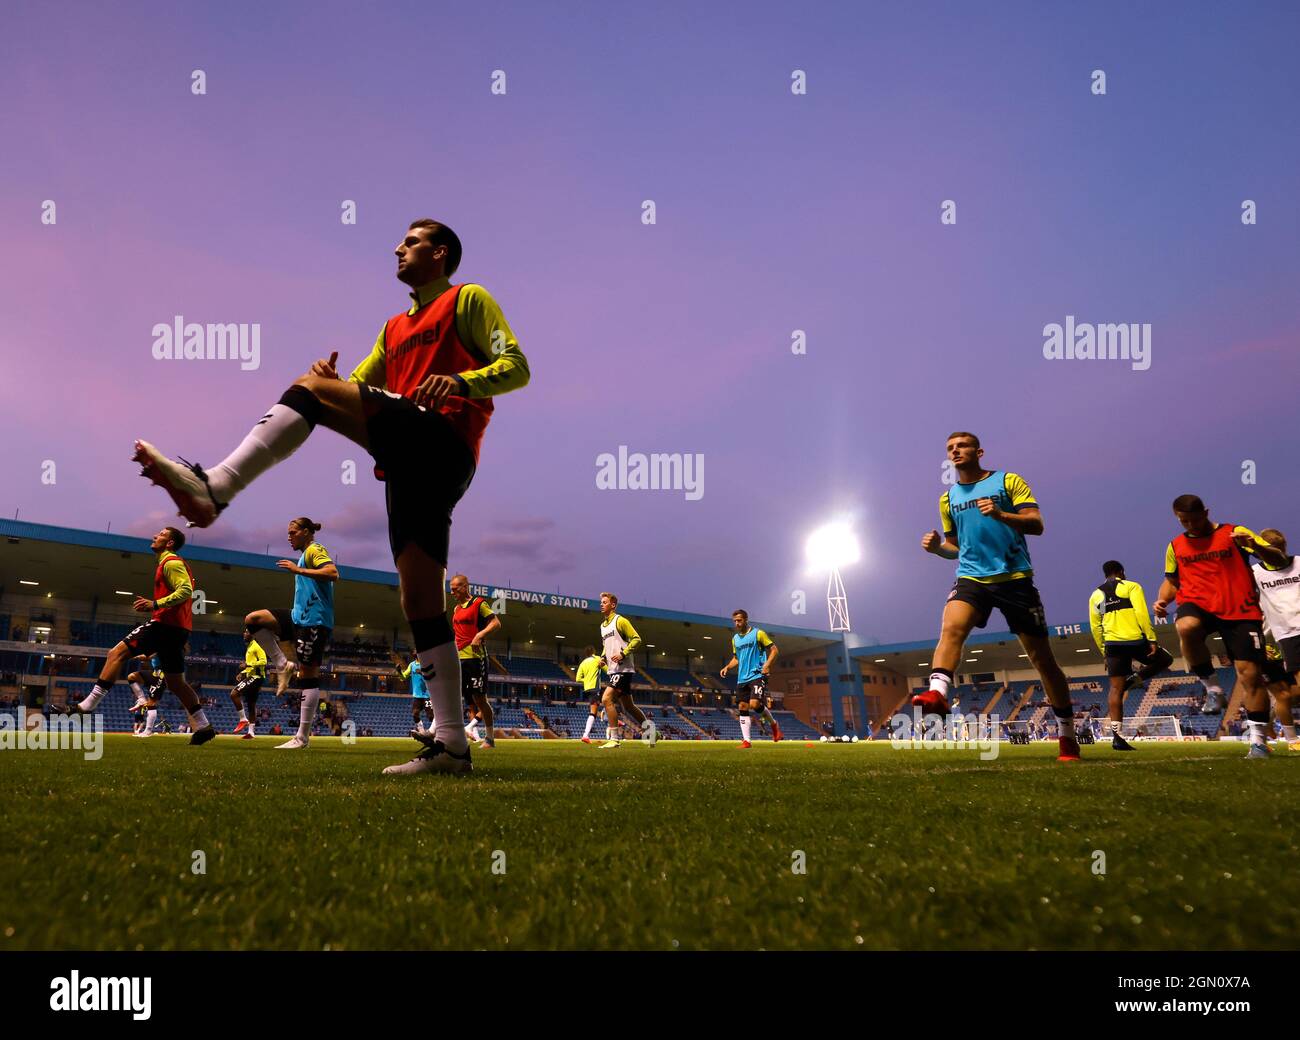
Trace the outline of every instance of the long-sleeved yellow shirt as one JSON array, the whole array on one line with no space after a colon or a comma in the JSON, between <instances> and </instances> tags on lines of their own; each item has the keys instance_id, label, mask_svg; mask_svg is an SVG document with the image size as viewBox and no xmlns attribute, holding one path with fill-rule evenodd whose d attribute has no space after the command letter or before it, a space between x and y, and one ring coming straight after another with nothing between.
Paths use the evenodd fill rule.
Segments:
<instances>
[{"instance_id":1,"label":"long-sleeved yellow shirt","mask_svg":"<svg viewBox=\"0 0 1300 1040\"><path fill-rule=\"evenodd\" d=\"M1089 618L1091 632L1098 649L1105 653L1105 642L1131 642L1144 639L1153 643L1156 638L1142 588L1138 583L1123 579L1111 579L1095 590L1089 599Z\"/></svg>"}]
</instances>

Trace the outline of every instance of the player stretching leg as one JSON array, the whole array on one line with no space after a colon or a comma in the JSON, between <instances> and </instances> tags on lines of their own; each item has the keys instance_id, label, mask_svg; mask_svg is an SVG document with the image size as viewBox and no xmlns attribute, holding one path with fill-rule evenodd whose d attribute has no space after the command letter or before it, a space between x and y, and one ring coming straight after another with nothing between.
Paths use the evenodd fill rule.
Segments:
<instances>
[{"instance_id":1,"label":"player stretching leg","mask_svg":"<svg viewBox=\"0 0 1300 1040\"><path fill-rule=\"evenodd\" d=\"M1270 654L1270 689L1274 692L1279 720L1291 751L1300 751L1291 713L1291 695L1295 688L1295 680L1300 677L1300 558L1287 553L1287 543L1282 531L1270 528L1260 531L1260 537L1282 555L1282 559L1272 561L1273 566L1261 560L1254 562L1254 576L1260 592L1261 608L1276 645L1277 660Z\"/></svg>"},{"instance_id":2,"label":"player stretching leg","mask_svg":"<svg viewBox=\"0 0 1300 1040\"><path fill-rule=\"evenodd\" d=\"M434 715L428 701L428 686L424 679L418 658L412 659L405 667L395 655L394 660L397 665L399 676L405 680L409 680L411 687L412 726L410 732L412 737L427 732L422 720L424 715L428 715L429 723L428 732L434 729Z\"/></svg>"},{"instance_id":3,"label":"player stretching leg","mask_svg":"<svg viewBox=\"0 0 1300 1040\"><path fill-rule=\"evenodd\" d=\"M233 732L242 734L241 739L251 739L255 736L256 716L256 702L266 675L267 656L246 626L242 634L246 645L246 667L238 674L236 683L230 694L232 702L239 712L239 721Z\"/></svg>"},{"instance_id":4,"label":"player stretching leg","mask_svg":"<svg viewBox=\"0 0 1300 1040\"><path fill-rule=\"evenodd\" d=\"M1247 758L1268 758L1271 752L1266 739L1270 719L1268 695L1261 669L1266 659L1263 639L1260 595L1247 560L1252 554L1271 567L1284 566L1285 554L1241 525L1213 523L1200 497L1182 494L1171 505L1183 530L1165 549L1165 578L1153 610L1158 617L1166 617L1168 604L1177 597L1176 625L1183 655L1188 667L1202 679L1207 691L1202 710L1206 715L1224 711L1226 702L1212 665L1206 639L1216 631L1221 635L1226 656L1233 662L1247 713L1250 745Z\"/></svg>"},{"instance_id":5,"label":"player stretching leg","mask_svg":"<svg viewBox=\"0 0 1300 1040\"><path fill-rule=\"evenodd\" d=\"M948 696L966 638L974 627L984 628L994 607L1000 610L1042 680L1043 689L1058 721L1060 761L1077 761L1080 757L1067 681L1051 649L1041 598L1034 584L1026 536L1044 533L1040 510L1027 483L1018 474L983 469L981 459L984 453L975 434L962 431L949 436L946 451L959 479L939 500L943 535L933 530L921 538L924 551L958 561L957 578L943 611L940 638L934 652L929 692L915 696L911 702L930 713L949 714Z\"/></svg>"},{"instance_id":6,"label":"player stretching leg","mask_svg":"<svg viewBox=\"0 0 1300 1040\"><path fill-rule=\"evenodd\" d=\"M327 551L313 537L323 527L304 516L289 522L286 533L289 544L301 554L296 562L286 559L277 561L277 566L294 574L294 597L292 609L261 609L246 615L245 625L255 638L267 639L272 646L283 640L294 642L301 691L299 727L294 737L276 749L307 749L320 698L319 679L320 668L334 624L334 585L339 579L339 574Z\"/></svg>"},{"instance_id":7,"label":"player stretching leg","mask_svg":"<svg viewBox=\"0 0 1300 1040\"><path fill-rule=\"evenodd\" d=\"M163 486L189 521L206 527L244 487L300 447L318 423L332 429L368 451L376 461L376 475L385 480L390 546L399 576L402 605L430 693L439 748L424 748L414 760L387 770L394 773L469 772L473 767L461 721L458 659L445 609L444 584L452 510L468 488L475 473L481 441L493 410L492 397L521 388L530 380L527 361L495 300L482 286L450 284L461 258L461 242L448 226L427 219L414 221L396 248L397 278L412 288L413 306L386 321L371 352L344 382L335 369L337 353L315 363L259 421L232 454L210 471L167 459L145 441L136 442L136 456L146 476Z\"/></svg>"},{"instance_id":8,"label":"player stretching leg","mask_svg":"<svg viewBox=\"0 0 1300 1040\"><path fill-rule=\"evenodd\" d=\"M733 658L721 669L720 676L725 680L731 668L737 667L737 686L742 734L741 748L751 748L752 715L757 714L771 725L773 743L782 740L781 730L771 713L767 687L771 668L778 655L778 647L763 630L750 627L747 612L741 609L733 612Z\"/></svg>"},{"instance_id":9,"label":"player stretching leg","mask_svg":"<svg viewBox=\"0 0 1300 1040\"><path fill-rule=\"evenodd\" d=\"M600 746L603 750L621 747L618 708L620 707L637 722L648 746L654 747L657 737L654 725L633 702L631 682L636 670L630 655L641 645L642 640L628 621L616 612L619 599L613 593L604 592L599 596L602 618L600 630L609 681L601 695L607 718L607 741Z\"/></svg>"},{"instance_id":10,"label":"player stretching leg","mask_svg":"<svg viewBox=\"0 0 1300 1040\"><path fill-rule=\"evenodd\" d=\"M94 711L115 683L123 665L132 654L156 654L168 688L177 696L188 715L192 732L189 744L200 745L215 738L216 732L204 713L196 693L184 678L184 649L192 629L192 606L193 578L188 566L177 553L185 543L184 533L167 526L155 535L149 547L157 554L153 599L137 597L132 606L139 613L151 613L151 619L133 629L111 651L91 692L75 708L87 714Z\"/></svg>"},{"instance_id":11,"label":"player stretching leg","mask_svg":"<svg viewBox=\"0 0 1300 1040\"><path fill-rule=\"evenodd\" d=\"M590 735L597 718L601 702L600 677L603 661L592 646L587 646L584 650L584 657L576 671L576 677L589 701L589 714L581 741L588 744L592 743Z\"/></svg>"},{"instance_id":12,"label":"player stretching leg","mask_svg":"<svg viewBox=\"0 0 1300 1040\"><path fill-rule=\"evenodd\" d=\"M1091 595L1088 606L1091 633L1104 659L1110 681L1109 702L1109 723L1113 749L1130 752L1133 748L1122 735L1123 699L1128 690L1145 683L1171 666L1173 656L1158 644L1148 612L1143 589L1138 583L1127 580L1121 562L1110 560L1103 564L1104 581ZM1134 671L1134 661L1140 661L1143 667Z\"/></svg>"}]
</instances>

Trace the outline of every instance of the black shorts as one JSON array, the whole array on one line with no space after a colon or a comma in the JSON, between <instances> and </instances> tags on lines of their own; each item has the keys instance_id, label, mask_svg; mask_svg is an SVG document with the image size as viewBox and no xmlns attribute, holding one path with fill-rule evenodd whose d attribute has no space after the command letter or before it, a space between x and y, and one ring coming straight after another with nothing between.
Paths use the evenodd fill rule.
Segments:
<instances>
[{"instance_id":1,"label":"black shorts","mask_svg":"<svg viewBox=\"0 0 1300 1040\"><path fill-rule=\"evenodd\" d=\"M473 453L442 414L416 405L407 398L370 386L362 386L362 402L369 417L366 422L369 450L376 463L376 475L385 481L390 547L395 561L408 543L414 542L436 562L447 564L452 511L471 484L476 468Z\"/></svg>"},{"instance_id":2,"label":"black shorts","mask_svg":"<svg viewBox=\"0 0 1300 1040\"><path fill-rule=\"evenodd\" d=\"M1300 635L1296 635L1277 640L1277 644L1283 655L1283 667L1288 675L1293 677L1300 672Z\"/></svg>"},{"instance_id":3,"label":"black shorts","mask_svg":"<svg viewBox=\"0 0 1300 1040\"><path fill-rule=\"evenodd\" d=\"M1105 663L1107 675L1113 677L1126 677L1136 671L1135 662L1146 665L1157 652L1148 640L1135 640L1133 641L1109 641L1105 643Z\"/></svg>"},{"instance_id":4,"label":"black shorts","mask_svg":"<svg viewBox=\"0 0 1300 1040\"><path fill-rule=\"evenodd\" d=\"M600 704L602 700L602 686L599 684L590 690L585 691L590 705L595 705Z\"/></svg>"},{"instance_id":5,"label":"black shorts","mask_svg":"<svg viewBox=\"0 0 1300 1040\"><path fill-rule=\"evenodd\" d=\"M190 630L151 619L132 630L121 640L133 654L152 654L158 657L161 669L164 674L184 673L184 648L190 636Z\"/></svg>"},{"instance_id":6,"label":"black shorts","mask_svg":"<svg viewBox=\"0 0 1300 1040\"><path fill-rule=\"evenodd\" d=\"M1210 613L1192 603L1182 603L1177 610L1176 618L1192 617L1198 618L1207 634L1217 632L1222 638L1225 654L1231 662L1244 661L1263 665L1267 660L1261 620L1248 620L1224 619Z\"/></svg>"},{"instance_id":7,"label":"black shorts","mask_svg":"<svg viewBox=\"0 0 1300 1040\"><path fill-rule=\"evenodd\" d=\"M761 677L746 683L738 683L737 688L738 699L747 701L754 700L759 701L759 711L769 707L770 701L767 690L768 677Z\"/></svg>"},{"instance_id":8,"label":"black shorts","mask_svg":"<svg viewBox=\"0 0 1300 1040\"><path fill-rule=\"evenodd\" d=\"M957 579L948 597L948 601L958 600L972 605L977 613L975 627L984 628L994 608L1000 609L1012 634L1045 637L1048 633L1041 597L1031 578L1025 577L997 583L980 582L964 577Z\"/></svg>"},{"instance_id":9,"label":"black shorts","mask_svg":"<svg viewBox=\"0 0 1300 1040\"><path fill-rule=\"evenodd\" d=\"M262 677L255 677L246 677L238 680L232 692L242 698L246 696L255 699L259 694L264 681Z\"/></svg>"},{"instance_id":10,"label":"black shorts","mask_svg":"<svg viewBox=\"0 0 1300 1040\"><path fill-rule=\"evenodd\" d=\"M462 697L465 703L473 706L475 696L486 696L486 687L488 672L488 663L486 658L461 658L460 663Z\"/></svg>"},{"instance_id":11,"label":"black shorts","mask_svg":"<svg viewBox=\"0 0 1300 1040\"><path fill-rule=\"evenodd\" d=\"M1293 679L1287 672L1282 660L1267 658L1261 669L1264 680L1268 685L1279 683L1289 686L1293 684Z\"/></svg>"},{"instance_id":12,"label":"black shorts","mask_svg":"<svg viewBox=\"0 0 1300 1040\"><path fill-rule=\"evenodd\" d=\"M628 672L612 673L608 676L607 687L613 690L616 696L631 696L632 690L632 679L634 673Z\"/></svg>"},{"instance_id":13,"label":"black shorts","mask_svg":"<svg viewBox=\"0 0 1300 1040\"><path fill-rule=\"evenodd\" d=\"M322 661L332 632L332 628L321 626L301 626L292 621L292 610L272 609L270 612L275 619L279 631L278 640L294 642L297 662L302 665L319 665Z\"/></svg>"}]
</instances>

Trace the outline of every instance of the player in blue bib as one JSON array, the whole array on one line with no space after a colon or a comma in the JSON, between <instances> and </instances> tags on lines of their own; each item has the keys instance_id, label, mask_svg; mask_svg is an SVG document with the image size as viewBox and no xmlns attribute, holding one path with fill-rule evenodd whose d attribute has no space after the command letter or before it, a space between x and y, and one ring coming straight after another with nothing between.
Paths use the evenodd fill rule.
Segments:
<instances>
[{"instance_id":1,"label":"player in blue bib","mask_svg":"<svg viewBox=\"0 0 1300 1040\"><path fill-rule=\"evenodd\" d=\"M778 647L763 630L749 626L748 613L742 609L733 612L733 657L721 670L720 675L724 680L732 667L737 668L737 695L742 737L741 748L751 748L750 737L753 717L758 716L761 725L765 722L771 726L773 743L782 740L781 730L770 710L770 700L767 687L771 668L778 655Z\"/></svg>"},{"instance_id":2,"label":"player in blue bib","mask_svg":"<svg viewBox=\"0 0 1300 1040\"><path fill-rule=\"evenodd\" d=\"M420 732L433 733L434 717L429 701L428 686L418 658L414 658L403 668L399 659L396 658L400 677L409 680L412 699L412 724L414 729ZM429 722L427 729L423 724L422 717L427 714Z\"/></svg>"},{"instance_id":3,"label":"player in blue bib","mask_svg":"<svg viewBox=\"0 0 1300 1040\"><path fill-rule=\"evenodd\" d=\"M922 537L923 550L958 562L957 578L943 611L941 634L933 656L929 691L914 697L912 703L928 712L947 715L955 668L961 660L964 644L973 628L984 628L994 608L999 609L1041 678L1044 692L1057 718L1061 761L1075 761L1080 757L1067 681L1052 651L1041 598L1033 582L1027 536L1043 534L1042 514L1027 483L1016 473L984 469L979 438L963 430L949 435L945 451L958 479L939 499L943 535L934 529Z\"/></svg>"}]
</instances>

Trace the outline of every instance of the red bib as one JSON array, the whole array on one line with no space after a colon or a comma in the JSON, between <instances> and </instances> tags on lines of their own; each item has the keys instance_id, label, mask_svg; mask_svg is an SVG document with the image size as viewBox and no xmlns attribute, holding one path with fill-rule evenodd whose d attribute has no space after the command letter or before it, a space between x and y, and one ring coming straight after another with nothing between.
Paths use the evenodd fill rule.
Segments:
<instances>
[{"instance_id":1,"label":"red bib","mask_svg":"<svg viewBox=\"0 0 1300 1040\"><path fill-rule=\"evenodd\" d=\"M1211 534L1193 539L1183 532L1171 541L1177 565L1178 587L1177 602L1193 604L1210 613L1226 620L1262 620L1262 613L1259 603L1259 593L1244 554L1235 544L1232 537L1234 524L1218 524Z\"/></svg>"},{"instance_id":2,"label":"red bib","mask_svg":"<svg viewBox=\"0 0 1300 1040\"><path fill-rule=\"evenodd\" d=\"M188 596L183 601L164 608L156 609L152 614L152 619L167 624L183 628L192 631L192 600ZM154 600L161 600L172 593L164 577L164 565L172 559L180 560L185 568L193 589L194 585L193 575L187 563L174 553L165 553L159 560L156 569L154 581Z\"/></svg>"}]
</instances>

